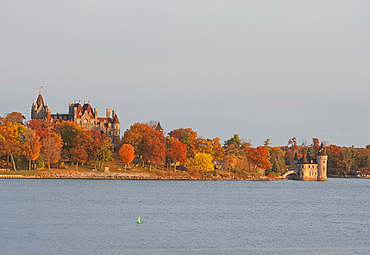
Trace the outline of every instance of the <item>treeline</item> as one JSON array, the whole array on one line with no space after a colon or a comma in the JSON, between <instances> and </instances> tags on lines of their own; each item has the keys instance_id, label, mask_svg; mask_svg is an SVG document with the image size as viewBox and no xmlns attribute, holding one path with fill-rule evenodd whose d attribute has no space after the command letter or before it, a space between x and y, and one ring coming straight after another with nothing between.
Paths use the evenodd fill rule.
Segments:
<instances>
[{"instance_id":1,"label":"treeline","mask_svg":"<svg viewBox=\"0 0 370 255\"><path fill-rule=\"evenodd\" d=\"M4 118L0 116L0 168L7 168L11 166L14 170L24 161L28 161L28 168L43 168L46 164L50 170L52 163L61 168L66 162L72 162L77 165L93 164L96 169L101 169L105 162L124 163L126 167L130 163L140 164L150 168L160 166L172 171L178 169L199 172L200 174L209 173L216 170L223 170L237 175L254 174L265 174L278 175L291 167L294 156L296 152L300 158L304 155L309 155L313 157L317 154L320 146L318 138L313 138L311 145L297 145L296 138L291 138L286 146L272 147L269 138L260 146L254 147L248 142L239 138L237 134L220 144L220 138L208 139L198 137L198 133L190 128L180 128L171 131L165 136L157 124L135 123L126 131L121 139L112 144L112 140L102 133L91 130L86 130L72 121L65 121L54 123L38 120L31 120L25 123L22 114L14 112L9 114ZM365 148L346 148L327 144L328 162L328 174L369 174L370 164L370 145Z\"/></svg>"}]
</instances>

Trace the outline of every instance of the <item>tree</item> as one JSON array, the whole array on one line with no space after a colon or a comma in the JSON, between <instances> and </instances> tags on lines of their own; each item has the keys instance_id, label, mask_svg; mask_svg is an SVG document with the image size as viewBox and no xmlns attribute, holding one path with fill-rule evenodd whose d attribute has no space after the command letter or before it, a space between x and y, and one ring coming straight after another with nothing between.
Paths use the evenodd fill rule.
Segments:
<instances>
[{"instance_id":1,"label":"tree","mask_svg":"<svg viewBox=\"0 0 370 255\"><path fill-rule=\"evenodd\" d=\"M288 143L286 148L285 159L285 164L288 165L292 165L292 163L295 153L299 154L299 146L298 148L296 137L294 137L290 139L289 138ZM298 157L301 157L301 155L298 155Z\"/></svg>"},{"instance_id":2,"label":"tree","mask_svg":"<svg viewBox=\"0 0 370 255\"><path fill-rule=\"evenodd\" d=\"M223 160L225 154L224 150L221 146L221 145L219 141L221 140L218 138L211 139L197 138L194 143L195 144L194 148L196 152L200 152L209 154L213 156L214 160L221 161Z\"/></svg>"},{"instance_id":3,"label":"tree","mask_svg":"<svg viewBox=\"0 0 370 255\"><path fill-rule=\"evenodd\" d=\"M171 160L174 164L174 171L176 171L176 166L177 162L183 163L187 161L187 154L186 145L180 142L177 138L171 137L169 137L166 142L166 155L170 161Z\"/></svg>"},{"instance_id":4,"label":"tree","mask_svg":"<svg viewBox=\"0 0 370 255\"><path fill-rule=\"evenodd\" d=\"M80 126L72 121L63 121L61 122L56 124L54 128L55 132L57 132L61 137L63 141L63 148L68 154L68 158L72 157L71 156L71 149L75 146L76 142L76 138L78 134L85 130Z\"/></svg>"},{"instance_id":5,"label":"tree","mask_svg":"<svg viewBox=\"0 0 370 255\"><path fill-rule=\"evenodd\" d=\"M234 170L238 162L238 157L239 153L238 149L236 149L234 144L232 142L226 149L225 163L226 169L230 170Z\"/></svg>"},{"instance_id":6,"label":"tree","mask_svg":"<svg viewBox=\"0 0 370 255\"><path fill-rule=\"evenodd\" d=\"M39 138L34 130L30 129L28 129L23 143L22 146L23 155L29 160L29 168L27 169L31 170L31 161L35 160L39 157L41 149L42 143L41 143Z\"/></svg>"},{"instance_id":7,"label":"tree","mask_svg":"<svg viewBox=\"0 0 370 255\"><path fill-rule=\"evenodd\" d=\"M224 148L226 148L232 144L234 144L235 148L239 149L241 147L242 143L241 139L240 139L238 134L234 134L234 136L233 137L229 139L224 142Z\"/></svg>"},{"instance_id":8,"label":"tree","mask_svg":"<svg viewBox=\"0 0 370 255\"><path fill-rule=\"evenodd\" d=\"M357 155L356 155L357 153L355 149L356 148L350 147L352 148L345 148L345 150L341 152L342 160L346 173L347 174L349 174L350 173L352 169L352 165L354 164L354 161Z\"/></svg>"},{"instance_id":9,"label":"tree","mask_svg":"<svg viewBox=\"0 0 370 255\"><path fill-rule=\"evenodd\" d=\"M157 164L162 164L164 160L165 156L165 144L164 137L162 140L159 136L154 136L149 138L145 139L144 144L145 151L144 154L144 158L145 160L150 162L150 171L151 169L151 165L152 163Z\"/></svg>"},{"instance_id":10,"label":"tree","mask_svg":"<svg viewBox=\"0 0 370 255\"><path fill-rule=\"evenodd\" d=\"M214 169L213 160L213 159L212 155L205 153L196 153L193 159L191 159L190 164L192 166L201 171L210 171Z\"/></svg>"},{"instance_id":11,"label":"tree","mask_svg":"<svg viewBox=\"0 0 370 255\"><path fill-rule=\"evenodd\" d=\"M60 138L53 136L49 136L45 138L42 141L41 153L40 154L43 159L48 166L49 171L50 169L50 165L57 162L61 157L61 153L62 143L60 142L61 138L59 137Z\"/></svg>"},{"instance_id":12,"label":"tree","mask_svg":"<svg viewBox=\"0 0 370 255\"><path fill-rule=\"evenodd\" d=\"M264 147L260 146L256 148L251 148L248 155L248 161L254 166L254 170L255 172L258 168L263 169L269 169L271 166L269 160L269 155L267 151Z\"/></svg>"},{"instance_id":13,"label":"tree","mask_svg":"<svg viewBox=\"0 0 370 255\"><path fill-rule=\"evenodd\" d=\"M88 160L89 156L88 152L92 148L90 148L93 144L93 138L92 136L95 132L83 131L79 133L78 133L74 140L73 145L70 149L70 160L76 162L77 169L78 167L78 163L81 163L82 165Z\"/></svg>"},{"instance_id":14,"label":"tree","mask_svg":"<svg viewBox=\"0 0 370 255\"><path fill-rule=\"evenodd\" d=\"M85 144L86 144L85 149L87 153L88 158L86 159L89 161L93 161L97 162L98 161L97 154L98 156L98 151L101 146L103 141L103 140L108 137L106 135L94 130L86 130L80 134L81 138L77 137L77 139L83 139Z\"/></svg>"},{"instance_id":15,"label":"tree","mask_svg":"<svg viewBox=\"0 0 370 255\"><path fill-rule=\"evenodd\" d=\"M0 154L4 154L11 157L10 158L12 162L13 168L16 171L16 164L14 158L14 156L18 155L21 151L20 147L26 133L26 128L22 123L15 121L13 117L19 115L15 112L9 120L5 118L0 117ZM8 164L9 159L6 163Z\"/></svg>"},{"instance_id":16,"label":"tree","mask_svg":"<svg viewBox=\"0 0 370 255\"><path fill-rule=\"evenodd\" d=\"M53 122L40 119L33 119L27 122L27 126L29 129L33 129L40 138L40 140L41 140L49 135L50 132L52 132L54 126Z\"/></svg>"},{"instance_id":17,"label":"tree","mask_svg":"<svg viewBox=\"0 0 370 255\"><path fill-rule=\"evenodd\" d=\"M112 157L113 153L112 149L113 150L111 143L111 139L107 137L105 138L104 138L100 146L97 150L96 156L98 161L98 169L101 169L103 165L104 162L111 162L113 158Z\"/></svg>"},{"instance_id":18,"label":"tree","mask_svg":"<svg viewBox=\"0 0 370 255\"><path fill-rule=\"evenodd\" d=\"M139 123L135 123L129 128L131 129L125 131L122 141L123 143L130 144L133 146L136 153L139 158L143 160L143 166L145 161L149 161L152 163L159 162L163 162L164 157L165 153L165 139L162 132L153 129L147 124Z\"/></svg>"},{"instance_id":19,"label":"tree","mask_svg":"<svg viewBox=\"0 0 370 255\"><path fill-rule=\"evenodd\" d=\"M143 157L145 153L146 150L144 145L145 141L150 135L153 131L156 132L147 124L140 123L136 123L132 125L131 124L130 129L129 129L124 132L124 137L123 135L122 142L125 144L130 144L133 146L136 153L139 157Z\"/></svg>"},{"instance_id":20,"label":"tree","mask_svg":"<svg viewBox=\"0 0 370 255\"><path fill-rule=\"evenodd\" d=\"M9 122L23 124L23 122L25 118L21 113L17 112L13 112L6 115L6 120Z\"/></svg>"},{"instance_id":21,"label":"tree","mask_svg":"<svg viewBox=\"0 0 370 255\"><path fill-rule=\"evenodd\" d=\"M121 159L125 164L125 170L126 172L127 165L130 164L135 157L134 148L132 145L128 144L123 144L119 151L119 154Z\"/></svg>"},{"instance_id":22,"label":"tree","mask_svg":"<svg viewBox=\"0 0 370 255\"><path fill-rule=\"evenodd\" d=\"M284 152L278 147L272 147L270 150L270 164L274 165L273 166L272 172L280 173L284 172L286 168L284 156Z\"/></svg>"},{"instance_id":23,"label":"tree","mask_svg":"<svg viewBox=\"0 0 370 255\"><path fill-rule=\"evenodd\" d=\"M326 148L328 156L328 174L336 174L344 169L343 161L342 160L342 156L344 152L344 148L334 145L330 145L326 147Z\"/></svg>"},{"instance_id":24,"label":"tree","mask_svg":"<svg viewBox=\"0 0 370 255\"><path fill-rule=\"evenodd\" d=\"M197 132L194 131L190 128L185 128L187 129L181 128L180 129L176 129L168 133L168 136L171 137L177 138L179 141L186 145L187 153L187 157L189 158L194 157L195 153L198 152L196 146Z\"/></svg>"}]
</instances>

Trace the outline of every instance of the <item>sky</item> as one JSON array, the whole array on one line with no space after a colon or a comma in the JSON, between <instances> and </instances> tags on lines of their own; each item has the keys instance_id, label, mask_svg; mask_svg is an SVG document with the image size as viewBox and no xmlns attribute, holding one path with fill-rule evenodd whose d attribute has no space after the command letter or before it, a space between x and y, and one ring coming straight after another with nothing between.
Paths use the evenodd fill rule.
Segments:
<instances>
[{"instance_id":1,"label":"sky","mask_svg":"<svg viewBox=\"0 0 370 255\"><path fill-rule=\"evenodd\" d=\"M93 108L98 108L98 115L104 117L106 108L116 109L121 123L121 134L136 122L159 121L166 132L179 128L193 128L200 137L209 138L219 137L223 141L237 134L254 146L260 146L268 137L274 146L286 145L290 138L296 137L298 142L310 144L315 137L335 145L363 147L370 143L370 14L370 1L312 0L307 1L221 0L138 0L132 1L118 0L102 1L92 0L34 1L0 0L0 117L14 111L22 112L29 121L31 105L37 98L41 85L44 99L48 104L52 113L68 113L68 103L90 101Z\"/></svg>"}]
</instances>

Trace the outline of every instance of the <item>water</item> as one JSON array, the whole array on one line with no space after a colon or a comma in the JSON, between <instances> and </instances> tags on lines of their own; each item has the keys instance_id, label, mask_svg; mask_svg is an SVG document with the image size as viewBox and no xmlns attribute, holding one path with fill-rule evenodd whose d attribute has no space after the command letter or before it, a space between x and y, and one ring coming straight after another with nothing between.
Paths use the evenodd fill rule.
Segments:
<instances>
[{"instance_id":1,"label":"water","mask_svg":"<svg viewBox=\"0 0 370 255\"><path fill-rule=\"evenodd\" d=\"M274 181L264 182L238 181L172 181L110 180L0 179L0 254L209 254L370 254L370 180L354 179L331 179L327 182ZM136 224L137 216L141 216L141 224Z\"/></svg>"}]
</instances>

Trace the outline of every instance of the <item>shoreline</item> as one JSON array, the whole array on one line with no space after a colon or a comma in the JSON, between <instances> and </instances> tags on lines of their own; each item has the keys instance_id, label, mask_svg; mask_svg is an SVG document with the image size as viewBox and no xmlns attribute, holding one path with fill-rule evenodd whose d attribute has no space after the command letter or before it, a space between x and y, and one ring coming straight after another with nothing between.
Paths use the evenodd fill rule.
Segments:
<instances>
[{"instance_id":1,"label":"shoreline","mask_svg":"<svg viewBox=\"0 0 370 255\"><path fill-rule=\"evenodd\" d=\"M191 181L216 181L220 180L235 181L260 181L283 180L289 180L286 178L269 178L264 176L258 177L253 177L243 178L239 177L229 178L222 178L218 177L212 178L198 178L186 176L173 176L175 177L167 176L152 176L145 174L133 174L111 173L94 173L87 172L89 173L74 174L76 173L56 173L32 175L0 175L0 179L76 179L97 180L101 179L120 180L168 180Z\"/></svg>"}]
</instances>

